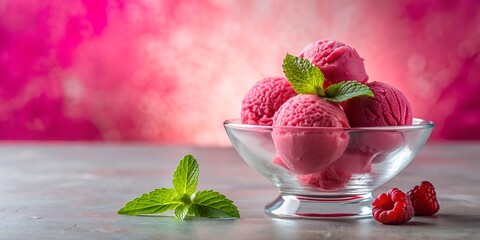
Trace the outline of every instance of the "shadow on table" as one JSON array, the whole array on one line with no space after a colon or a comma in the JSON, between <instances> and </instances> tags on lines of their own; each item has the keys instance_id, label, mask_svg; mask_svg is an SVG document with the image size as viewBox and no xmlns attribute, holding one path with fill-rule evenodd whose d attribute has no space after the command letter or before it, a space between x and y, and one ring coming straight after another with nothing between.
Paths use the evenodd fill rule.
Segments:
<instances>
[{"instance_id":1,"label":"shadow on table","mask_svg":"<svg viewBox=\"0 0 480 240\"><path fill-rule=\"evenodd\" d=\"M434 217L442 221L453 224L454 223L458 224L459 223L467 224L471 224L475 226L480 226L480 216L478 215L474 215L446 214L438 214L434 216L431 217Z\"/></svg>"}]
</instances>

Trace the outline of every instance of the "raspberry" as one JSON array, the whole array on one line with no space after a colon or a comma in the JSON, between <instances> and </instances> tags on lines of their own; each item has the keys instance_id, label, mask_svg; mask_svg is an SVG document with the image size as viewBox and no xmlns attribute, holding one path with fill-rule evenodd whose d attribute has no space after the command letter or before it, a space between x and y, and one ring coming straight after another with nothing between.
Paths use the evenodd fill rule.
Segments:
<instances>
[{"instance_id":1,"label":"raspberry","mask_svg":"<svg viewBox=\"0 0 480 240\"><path fill-rule=\"evenodd\" d=\"M436 197L436 193L434 188L432 184L427 181L423 181L420 186L416 186L407 193L413 205L415 213L415 216L430 216L438 212L439 208L439 205Z\"/></svg>"},{"instance_id":2,"label":"raspberry","mask_svg":"<svg viewBox=\"0 0 480 240\"><path fill-rule=\"evenodd\" d=\"M373 208L372 211L374 219L384 224L400 224L405 223L413 217L414 213L414 209L412 205L411 201L407 195L403 192L397 189L398 188L393 188L385 194L384 192L374 200L372 204Z\"/></svg>"}]
</instances>

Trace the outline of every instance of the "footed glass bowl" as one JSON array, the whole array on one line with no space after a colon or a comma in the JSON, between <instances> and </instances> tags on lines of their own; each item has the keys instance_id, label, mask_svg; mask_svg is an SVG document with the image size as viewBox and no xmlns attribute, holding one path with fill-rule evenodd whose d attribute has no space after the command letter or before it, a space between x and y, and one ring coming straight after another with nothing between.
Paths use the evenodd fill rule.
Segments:
<instances>
[{"instance_id":1,"label":"footed glass bowl","mask_svg":"<svg viewBox=\"0 0 480 240\"><path fill-rule=\"evenodd\" d=\"M239 118L224 121L224 126L234 148L244 161L251 167L272 182L280 190L280 195L265 207L265 212L275 217L290 218L358 218L371 216L372 191L394 177L412 161L428 139L433 128L434 124L430 121L415 118L412 125L404 126L357 128L295 127L274 127L242 124Z\"/></svg>"}]
</instances>

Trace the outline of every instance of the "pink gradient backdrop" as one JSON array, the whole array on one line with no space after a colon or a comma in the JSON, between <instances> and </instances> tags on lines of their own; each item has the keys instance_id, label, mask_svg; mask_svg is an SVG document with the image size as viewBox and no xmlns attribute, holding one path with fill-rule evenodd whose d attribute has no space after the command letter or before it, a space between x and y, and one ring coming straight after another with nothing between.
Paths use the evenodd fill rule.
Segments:
<instances>
[{"instance_id":1,"label":"pink gradient backdrop","mask_svg":"<svg viewBox=\"0 0 480 240\"><path fill-rule=\"evenodd\" d=\"M318 39L328 38L342 41L354 47L364 59L370 79L392 83L401 89L412 102L414 116L433 120L437 124L432 139L480 139L480 0L449 0L427 1L410 0L390 1L375 0L359 1L340 0L332 1L239 1L212 0L208 1L89 0L54 1L36 0L0 0L0 139L51 140L148 141L171 144L229 145L222 123L225 118L239 117L241 99L248 89L264 76L282 75L281 62L286 52L297 53L307 44Z\"/></svg>"}]
</instances>

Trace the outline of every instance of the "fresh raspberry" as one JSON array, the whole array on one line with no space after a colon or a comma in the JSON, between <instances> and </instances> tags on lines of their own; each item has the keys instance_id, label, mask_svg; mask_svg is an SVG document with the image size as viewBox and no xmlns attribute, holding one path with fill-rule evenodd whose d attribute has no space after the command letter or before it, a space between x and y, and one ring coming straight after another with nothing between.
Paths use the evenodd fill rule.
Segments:
<instances>
[{"instance_id":1,"label":"fresh raspberry","mask_svg":"<svg viewBox=\"0 0 480 240\"><path fill-rule=\"evenodd\" d=\"M430 216L438 212L439 208L439 205L436 197L436 193L434 187L431 183L427 181L423 181L420 186L416 186L407 193L413 205L415 213L415 216Z\"/></svg>"},{"instance_id":2,"label":"fresh raspberry","mask_svg":"<svg viewBox=\"0 0 480 240\"><path fill-rule=\"evenodd\" d=\"M397 189L398 188L393 188L385 194L384 192L374 200L372 204L373 208L372 211L374 219L384 224L400 224L405 223L413 217L414 213L414 209L412 205L411 201L405 193Z\"/></svg>"}]
</instances>

